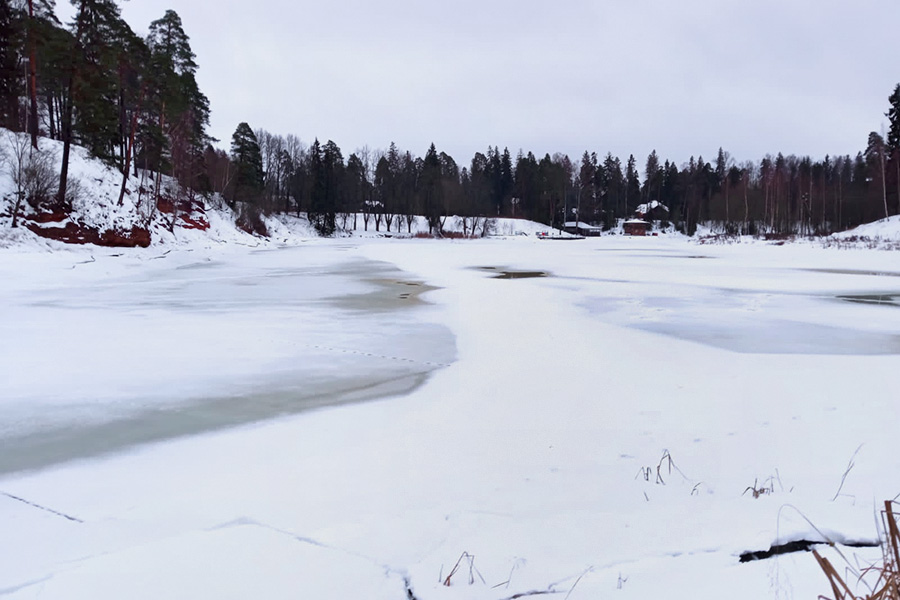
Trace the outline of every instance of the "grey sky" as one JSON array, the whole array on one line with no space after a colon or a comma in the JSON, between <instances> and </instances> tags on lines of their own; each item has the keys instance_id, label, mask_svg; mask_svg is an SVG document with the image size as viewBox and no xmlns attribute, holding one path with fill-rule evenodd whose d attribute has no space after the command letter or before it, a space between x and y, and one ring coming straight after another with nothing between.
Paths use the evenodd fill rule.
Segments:
<instances>
[{"instance_id":1,"label":"grey sky","mask_svg":"<svg viewBox=\"0 0 900 600\"><path fill-rule=\"evenodd\" d=\"M900 54L897 43L900 3L896 0L715 0L561 0L557 2L521 0L455 0L439 3L420 0L343 1L135 0L121 3L124 17L140 35L169 7L179 13L198 57L198 82L212 103L211 132L225 149L239 121L280 134L294 133L305 141L334 139L347 156L358 147L386 148L391 141L421 157L431 142L464 165L490 145L543 154L563 151L578 160L584 150L626 158L632 152L641 166L650 150L681 165L692 155L713 159L720 145L739 161L760 159L765 153L852 154L864 148L868 132L883 128L888 96L900 79Z\"/></svg>"}]
</instances>

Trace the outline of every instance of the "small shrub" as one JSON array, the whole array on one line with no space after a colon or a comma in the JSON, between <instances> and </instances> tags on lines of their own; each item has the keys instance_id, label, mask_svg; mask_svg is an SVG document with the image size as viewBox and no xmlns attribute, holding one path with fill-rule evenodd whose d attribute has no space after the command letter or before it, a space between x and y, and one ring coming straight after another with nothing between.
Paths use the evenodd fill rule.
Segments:
<instances>
[{"instance_id":1,"label":"small shrub","mask_svg":"<svg viewBox=\"0 0 900 600\"><path fill-rule=\"evenodd\" d=\"M34 211L51 200L58 180L55 168L56 154L50 150L37 150L32 148L28 135L7 131L5 135L6 147L0 156L0 171L5 172L15 188L12 208L13 226L15 226L22 201L26 201Z\"/></svg>"},{"instance_id":2,"label":"small shrub","mask_svg":"<svg viewBox=\"0 0 900 600\"><path fill-rule=\"evenodd\" d=\"M71 208L77 204L81 204L87 201L87 189L79 178L69 178L67 182L65 201L65 206L59 207L67 210L71 210Z\"/></svg>"},{"instance_id":3,"label":"small shrub","mask_svg":"<svg viewBox=\"0 0 900 600\"><path fill-rule=\"evenodd\" d=\"M237 227L249 234L254 235L258 235L264 237L268 237L269 233L260 211L254 204L242 203L240 209L236 222Z\"/></svg>"}]
</instances>

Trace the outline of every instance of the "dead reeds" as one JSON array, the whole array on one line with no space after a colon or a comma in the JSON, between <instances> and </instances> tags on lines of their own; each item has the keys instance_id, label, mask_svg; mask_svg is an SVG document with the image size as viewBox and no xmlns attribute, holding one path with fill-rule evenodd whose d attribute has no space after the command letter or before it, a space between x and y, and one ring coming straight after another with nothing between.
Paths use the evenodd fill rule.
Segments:
<instances>
[{"instance_id":1,"label":"dead reeds","mask_svg":"<svg viewBox=\"0 0 900 600\"><path fill-rule=\"evenodd\" d=\"M885 507L881 514L883 531L882 550L883 557L881 563L872 565L862 569L858 572L849 568L848 572L856 576L857 589L864 586L870 591L864 595L856 595L847 582L847 578L842 576L829 560L813 550L814 556L832 588L832 598L820 595L820 600L900 600L900 527L898 523L899 515L894 512L894 501L885 501Z\"/></svg>"}]
</instances>

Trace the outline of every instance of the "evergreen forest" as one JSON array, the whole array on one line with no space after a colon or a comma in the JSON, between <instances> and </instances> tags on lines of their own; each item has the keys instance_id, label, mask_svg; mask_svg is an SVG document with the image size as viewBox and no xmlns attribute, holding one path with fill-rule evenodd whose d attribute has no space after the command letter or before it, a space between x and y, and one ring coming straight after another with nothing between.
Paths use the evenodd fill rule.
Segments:
<instances>
[{"instance_id":1,"label":"evergreen forest","mask_svg":"<svg viewBox=\"0 0 900 600\"><path fill-rule=\"evenodd\" d=\"M331 235L349 224L375 231L410 231L414 215L424 215L433 234L440 235L448 216L459 216L467 235L483 234L488 228L477 225L495 217L525 218L555 226L572 219L608 228L633 215L639 206L657 201L669 208L665 221L691 236L702 223L724 233L774 236L827 234L900 213L900 84L886 98L887 134L859 132L867 146L854 155L816 157L773 154L740 161L721 148L712 156L679 157L679 163L652 152L643 160L587 150L578 158L559 153L540 157L523 148L513 152L497 144L459 162L432 144L421 157L392 143L385 149L360 148L347 156L334 141L303 141L291 134L271 133L239 122L225 151L208 133L210 102L196 84L198 65L179 15L170 9L149 25L149 35L141 38L124 22L116 0L70 0L75 10L72 22L62 23L54 16L54 0L0 0L0 127L29 134L33 150L39 153L41 136L63 143L61 169L53 174L53 185L32 186L25 198L6 198L2 206L16 217L25 210L65 209L71 194L67 171L71 145L80 146L121 173L124 183L130 177L172 178L190 200L220 196L251 229L262 214L305 213L321 235Z\"/></svg>"}]
</instances>

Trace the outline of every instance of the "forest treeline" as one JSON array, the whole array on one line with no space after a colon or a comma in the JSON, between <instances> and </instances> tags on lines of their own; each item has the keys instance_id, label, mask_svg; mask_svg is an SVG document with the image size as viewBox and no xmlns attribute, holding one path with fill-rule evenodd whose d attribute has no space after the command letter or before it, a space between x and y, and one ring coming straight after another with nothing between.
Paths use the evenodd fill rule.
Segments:
<instances>
[{"instance_id":1,"label":"forest treeline","mask_svg":"<svg viewBox=\"0 0 900 600\"><path fill-rule=\"evenodd\" d=\"M42 175L42 186L28 181L29 169L20 169L18 197L8 200L14 217L27 208L65 207L71 197L67 175L70 146L75 143L123 173L122 194L129 176L153 174L158 192L162 176L172 177L184 198L217 193L232 207L245 227L262 228L259 214L277 212L305 213L323 236L350 225L376 230L411 230L414 215L424 215L433 233L440 234L449 215L459 216L466 234L484 234L488 218L521 217L553 225L575 220L611 228L621 219L632 216L639 206L656 200L669 208L667 221L691 235L701 222L728 233L822 235L900 212L900 85L887 97L888 134L869 133L865 149L854 155L812 157L776 154L740 163L721 148L709 161L698 155L679 165L652 152L642 161L586 151L575 159L560 153L538 157L530 152L492 146L461 164L433 144L420 157L391 143L387 149L360 148L346 157L335 141L304 143L297 136L275 134L239 123L230 141L230 152L216 147L207 130L211 105L195 81L198 65L179 16L172 9L150 24L148 36L141 38L123 21L116 0L71 0L75 10L71 23L58 22L53 0L0 0L0 126L30 134L33 145L25 162L40 165L40 136L63 142L62 166L49 187L45 170L31 168Z\"/></svg>"}]
</instances>

